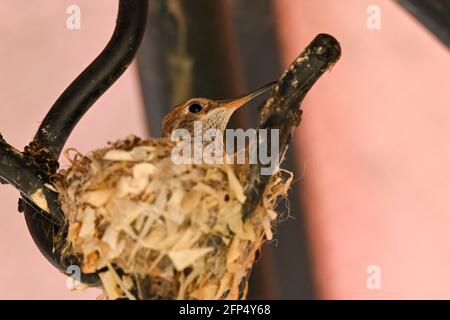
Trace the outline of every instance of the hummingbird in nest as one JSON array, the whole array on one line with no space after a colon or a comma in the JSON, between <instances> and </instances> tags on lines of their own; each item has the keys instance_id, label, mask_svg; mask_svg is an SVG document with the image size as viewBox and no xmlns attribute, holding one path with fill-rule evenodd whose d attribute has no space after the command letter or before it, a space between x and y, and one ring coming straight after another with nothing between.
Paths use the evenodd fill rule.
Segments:
<instances>
[{"instance_id":1,"label":"hummingbird in nest","mask_svg":"<svg viewBox=\"0 0 450 320\"><path fill-rule=\"evenodd\" d=\"M225 130L230 118L235 111L242 107L255 98L268 91L272 88L275 83L274 81L258 89L235 99L227 100L215 100L203 98L193 98L172 108L170 112L163 118L163 128L162 137L170 137L173 130L180 129L187 129L193 136L194 132L194 125L197 120L201 122L203 131L210 129L218 129L223 133Z\"/></svg>"}]
</instances>

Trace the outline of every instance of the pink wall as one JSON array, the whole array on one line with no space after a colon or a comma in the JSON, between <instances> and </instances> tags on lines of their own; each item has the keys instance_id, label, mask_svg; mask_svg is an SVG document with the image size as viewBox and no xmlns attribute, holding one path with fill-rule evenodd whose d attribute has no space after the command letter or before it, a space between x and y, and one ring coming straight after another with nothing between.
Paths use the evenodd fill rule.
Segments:
<instances>
[{"instance_id":1,"label":"pink wall","mask_svg":"<svg viewBox=\"0 0 450 320\"><path fill-rule=\"evenodd\" d=\"M313 249L315 272L322 298L450 298L450 202L450 144L450 65L449 52L418 24L392 1L384 0L317 0L313 1L277 0L277 5L284 50L284 61L286 66L318 32L332 33L341 43L343 51L342 59L331 72L323 77L304 102L305 114L296 138L303 161L298 164L305 172L302 180L308 212L307 223ZM366 286L366 267L377 264L381 269L381 290L368 290ZM381 9L381 30L367 30L366 25L368 5L378 5Z\"/></svg>"},{"instance_id":2,"label":"pink wall","mask_svg":"<svg viewBox=\"0 0 450 320\"><path fill-rule=\"evenodd\" d=\"M308 212L307 222L312 245L316 277L322 298L450 298L450 232L450 207L447 196L450 185L450 150L447 145L450 128L446 123L450 116L450 67L448 51L390 0L343 0L277 0L276 5L284 51L284 64L288 64L318 32L332 33L342 42L343 59L319 81L304 103L304 120L295 141L300 147L302 160L299 165L304 174L302 181ZM44 114L66 86L96 55L108 40L114 25L117 1L61 0L31 0L3 0L0 6L0 67L1 132L10 143L20 148L29 142ZM0 230L0 298L94 298L98 292L72 293L65 288L65 277L57 273L40 255L29 236L23 218L16 210L17 192L10 187L0 186L1 215L3 220ZM84 152L105 145L107 141L133 133L146 136L141 98L135 65L98 102L78 126L68 144ZM82 30L71 31L66 28L66 6L75 3L82 8ZM366 8L371 4L380 5L382 12L382 28L376 32L366 29ZM381 266L382 290L368 290L366 286L366 267L373 264Z\"/></svg>"}]
</instances>

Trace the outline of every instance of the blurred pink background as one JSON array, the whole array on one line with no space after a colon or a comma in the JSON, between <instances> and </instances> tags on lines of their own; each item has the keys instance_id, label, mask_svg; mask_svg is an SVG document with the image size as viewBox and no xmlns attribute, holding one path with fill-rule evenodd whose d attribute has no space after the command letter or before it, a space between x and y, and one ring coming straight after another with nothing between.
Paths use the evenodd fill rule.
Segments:
<instances>
[{"instance_id":1,"label":"blurred pink background","mask_svg":"<svg viewBox=\"0 0 450 320\"><path fill-rule=\"evenodd\" d=\"M321 79L305 100L303 122L294 141L299 144L302 161L298 163L302 177L302 187L307 207L307 224L313 256L314 272L319 289L319 298L334 299L394 298L405 299L425 298L450 299L450 205L448 198L450 187L450 149L446 140L450 135L450 62L448 50L391 0L346 0L344 4L331 0L276 0L276 6L282 43L284 65L288 65L317 33L325 32L333 35L342 43L343 57L333 70ZM110 37L115 21L117 1L15 0L3 0L0 6L0 63L2 71L0 78L1 132L9 143L20 149L30 141L42 118L61 92L102 49ZM84 293L67 291L65 276L58 274L40 254L29 236L23 217L16 211L18 191L1 185L0 192L2 224L0 231L0 298L51 299L95 298L99 292L92 289ZM146 137L140 89L136 68L133 64L126 73L96 104L77 127L67 145L86 152L131 133ZM81 30L67 30L66 25L66 9L71 3L81 7ZM367 267L375 264L381 269L381 290L369 290L366 285ZM378 5L381 9L381 30L369 30L366 26L368 5Z\"/></svg>"}]
</instances>

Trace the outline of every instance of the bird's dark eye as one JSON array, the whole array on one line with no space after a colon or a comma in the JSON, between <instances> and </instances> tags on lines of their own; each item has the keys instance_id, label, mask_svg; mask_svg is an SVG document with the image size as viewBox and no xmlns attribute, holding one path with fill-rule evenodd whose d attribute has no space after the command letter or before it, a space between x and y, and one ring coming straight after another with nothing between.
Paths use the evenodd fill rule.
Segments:
<instances>
[{"instance_id":1,"label":"bird's dark eye","mask_svg":"<svg viewBox=\"0 0 450 320\"><path fill-rule=\"evenodd\" d=\"M195 102L189 105L189 112L192 113L197 113L201 111L203 107L198 103Z\"/></svg>"}]
</instances>

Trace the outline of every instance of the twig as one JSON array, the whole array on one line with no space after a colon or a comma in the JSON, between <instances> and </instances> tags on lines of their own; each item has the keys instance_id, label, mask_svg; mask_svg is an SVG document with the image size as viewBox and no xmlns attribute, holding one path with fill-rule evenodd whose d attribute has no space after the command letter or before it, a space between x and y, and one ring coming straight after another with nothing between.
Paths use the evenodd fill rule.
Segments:
<instances>
[{"instance_id":1,"label":"twig","mask_svg":"<svg viewBox=\"0 0 450 320\"><path fill-rule=\"evenodd\" d=\"M311 42L294 62L290 66L273 88L271 96L263 105L261 109L259 118L258 129L279 129L279 148L280 162L282 161L290 141L293 129L300 124L302 112L300 105L307 93L324 72L328 70L339 60L341 53L340 45L332 36L324 34L320 34ZM261 199L260 198L270 178L270 175L260 175L261 164L255 164L250 166L247 176L245 192L247 199L243 206L244 217L248 218L254 210ZM260 141L259 143L266 143L270 145L270 135L267 136L268 141Z\"/></svg>"}]
</instances>

